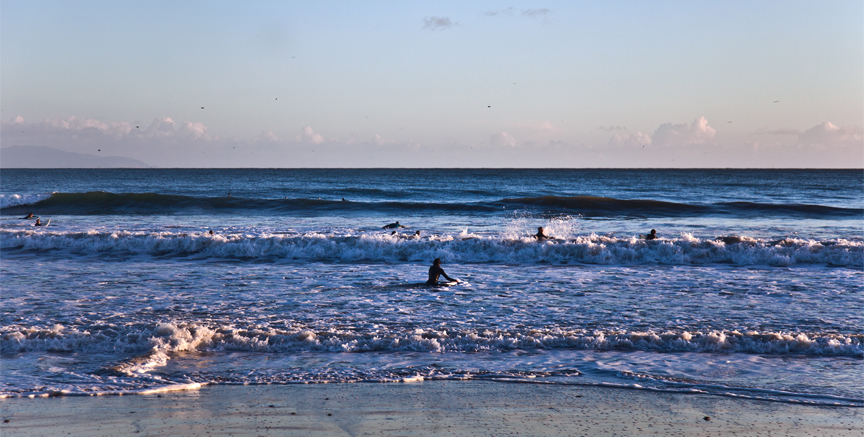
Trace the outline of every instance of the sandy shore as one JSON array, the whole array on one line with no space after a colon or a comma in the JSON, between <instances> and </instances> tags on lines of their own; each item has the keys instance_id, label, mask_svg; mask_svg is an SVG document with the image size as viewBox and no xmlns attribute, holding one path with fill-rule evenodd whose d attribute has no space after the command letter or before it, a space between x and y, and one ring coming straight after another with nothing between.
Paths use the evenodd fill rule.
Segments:
<instances>
[{"instance_id":1,"label":"sandy shore","mask_svg":"<svg viewBox=\"0 0 864 437\"><path fill-rule=\"evenodd\" d=\"M703 436L737 435L864 436L864 409L820 407L699 395L672 394L611 388L474 381L427 381L412 383L377 384L371 383L262 386L205 386L200 389L144 395L1 399L2 435L169 435L291 435L304 436L421 435L425 436L530 435L537 436L670 435Z\"/></svg>"}]
</instances>

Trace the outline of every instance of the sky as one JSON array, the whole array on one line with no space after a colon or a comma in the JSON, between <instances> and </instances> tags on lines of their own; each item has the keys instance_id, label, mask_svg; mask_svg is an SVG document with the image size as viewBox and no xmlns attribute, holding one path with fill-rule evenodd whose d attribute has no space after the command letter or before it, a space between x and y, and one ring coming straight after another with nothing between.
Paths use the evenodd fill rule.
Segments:
<instances>
[{"instance_id":1,"label":"sky","mask_svg":"<svg viewBox=\"0 0 864 437\"><path fill-rule=\"evenodd\" d=\"M607 167L864 168L864 1L534 1L530 2L278 1L0 1L0 145L46 146L71 152L130 157L158 167Z\"/></svg>"}]
</instances>

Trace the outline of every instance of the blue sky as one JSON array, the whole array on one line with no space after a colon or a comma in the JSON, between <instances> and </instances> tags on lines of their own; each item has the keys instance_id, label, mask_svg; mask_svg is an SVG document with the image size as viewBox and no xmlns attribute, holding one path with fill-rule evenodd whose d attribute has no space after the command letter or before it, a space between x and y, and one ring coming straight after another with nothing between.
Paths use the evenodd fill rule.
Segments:
<instances>
[{"instance_id":1,"label":"blue sky","mask_svg":"<svg viewBox=\"0 0 864 437\"><path fill-rule=\"evenodd\" d=\"M864 167L864 6L861 1L815 2L353 2L228 2L4 1L0 5L0 138L3 146L38 145L76 152L131 157L162 167L769 167Z\"/></svg>"}]
</instances>

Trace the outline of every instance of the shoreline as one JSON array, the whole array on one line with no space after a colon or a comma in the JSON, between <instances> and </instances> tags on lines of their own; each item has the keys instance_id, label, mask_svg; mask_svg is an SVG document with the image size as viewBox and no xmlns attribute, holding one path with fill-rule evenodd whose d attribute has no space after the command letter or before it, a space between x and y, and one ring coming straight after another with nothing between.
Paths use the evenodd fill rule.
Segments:
<instances>
[{"instance_id":1,"label":"shoreline","mask_svg":"<svg viewBox=\"0 0 864 437\"><path fill-rule=\"evenodd\" d=\"M857 436L864 433L864 408L820 406L687 393L674 393L595 386L512 383L474 380L470 381L426 381L395 383L357 383L265 385L207 385L187 390L128 395L94 396L62 396L0 399L0 433L7 435L118 435L140 433L146 435L463 435L726 435L810 435Z\"/></svg>"}]
</instances>

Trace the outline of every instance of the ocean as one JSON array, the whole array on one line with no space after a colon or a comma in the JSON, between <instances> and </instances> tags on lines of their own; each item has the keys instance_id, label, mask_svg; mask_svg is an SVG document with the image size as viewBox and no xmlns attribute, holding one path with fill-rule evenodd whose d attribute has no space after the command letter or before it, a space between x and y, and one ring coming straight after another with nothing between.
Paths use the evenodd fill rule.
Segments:
<instances>
[{"instance_id":1,"label":"ocean","mask_svg":"<svg viewBox=\"0 0 864 437\"><path fill-rule=\"evenodd\" d=\"M219 169L6 169L0 175L0 397L149 393L204 384L272 384L390 382L475 379L567 385L594 385L727 396L809 404L864 407L864 174L859 170ZM461 284L438 288L424 285L433 259ZM532 237L540 226L555 239L540 242ZM23 216L31 212L50 226L37 227ZM397 221L406 227L393 230L381 227ZM640 238L656 228L658 240Z\"/></svg>"}]
</instances>

